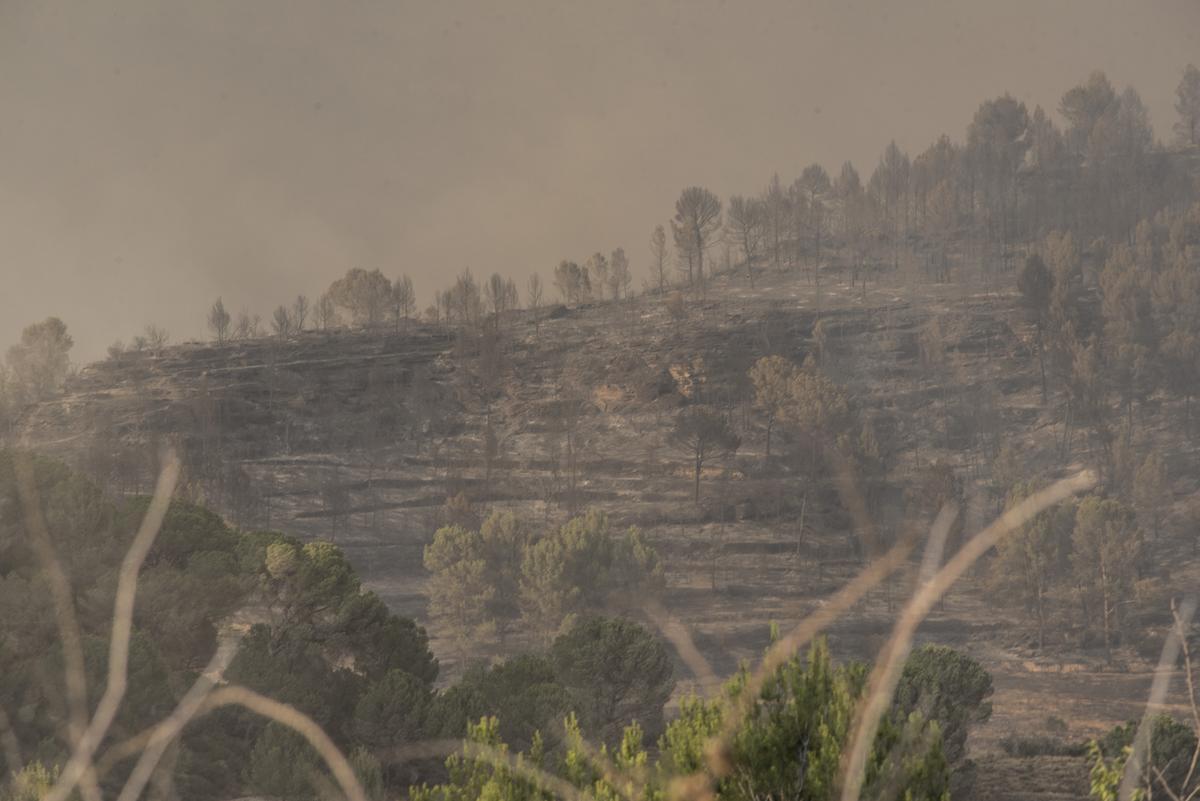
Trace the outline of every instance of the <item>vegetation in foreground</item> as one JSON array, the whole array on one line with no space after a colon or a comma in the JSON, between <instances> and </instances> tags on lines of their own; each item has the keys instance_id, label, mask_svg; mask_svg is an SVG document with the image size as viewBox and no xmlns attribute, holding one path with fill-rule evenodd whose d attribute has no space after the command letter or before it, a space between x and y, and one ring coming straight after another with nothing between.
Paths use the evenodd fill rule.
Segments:
<instances>
[{"instance_id":1,"label":"vegetation in foreground","mask_svg":"<svg viewBox=\"0 0 1200 801\"><path fill-rule=\"evenodd\" d=\"M600 798L624 793L604 770L608 760L636 771L645 797L659 797L684 776L715 769L705 746L727 723L734 727L718 786L721 797L750 799L765 793L808 798L830 798L867 672L862 664L835 665L821 642L775 670L736 722L748 668L729 681L718 699L688 698L670 721L663 712L676 680L675 658L661 639L633 620L579 615L543 650L471 669L455 685L435 690L438 668L420 626L391 614L362 586L338 549L327 543L298 543L277 532L239 532L199 505L174 500L141 571L129 658L129 692L97 759L99 789L111 793L120 788L132 765L115 754L132 738L170 713L224 637L240 633L240 644L222 679L292 705L312 718L351 759L364 786L379 798L420 782L413 795L425 799L473 798L481 792L532 797L546 794L535 779L467 752L450 758L445 772L427 758L405 759L403 746L449 737L502 750L513 747L529 762ZM73 716L93 710L106 670L106 642L119 565L148 500L113 503L82 477L54 461L6 451L0 459L0 634L0 709L5 710L7 796L22 799L51 782L71 750ZM929 646L911 657L894 705L876 738L867 782L901 789L908 798L946 798L951 768L962 760L968 724L989 715L990 680L977 664L950 649ZM295 800L324 794L319 757L296 732L238 709L220 708L199 717L169 749L151 796L215 799L250 793ZM77 644L59 637L46 558L52 556L70 582L70 608L81 634ZM48 539L29 526L29 485L20 483L21 465L29 465ZM81 711L67 689L74 647L80 651L87 694ZM603 516L591 512L565 529L600 538Z\"/></svg>"}]
</instances>

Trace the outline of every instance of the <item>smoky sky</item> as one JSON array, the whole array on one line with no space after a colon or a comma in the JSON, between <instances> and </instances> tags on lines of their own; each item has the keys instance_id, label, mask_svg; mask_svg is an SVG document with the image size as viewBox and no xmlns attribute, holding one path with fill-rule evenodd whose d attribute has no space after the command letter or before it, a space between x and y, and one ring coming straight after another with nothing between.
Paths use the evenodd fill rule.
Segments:
<instances>
[{"instance_id":1,"label":"smoky sky","mask_svg":"<svg viewBox=\"0 0 1200 801\"><path fill-rule=\"evenodd\" d=\"M834 171L848 158L867 176L890 139L915 155L943 132L960 141L978 103L1005 92L1053 111L1063 91L1099 68L1119 87L1136 87L1151 110L1158 138L1169 139L1175 86L1186 63L1200 60L1200 3L1190 0L979 0L688 2L395 2L288 0L0 2L0 344L15 341L22 326L52 314L63 317L76 337L78 361L97 358L108 344L155 322L179 340L203 336L205 309L219 294L229 308L262 314L302 292L314 296L350 266L411 275L423 304L458 271L547 274L559 260L624 247L642 274L652 227L668 220L680 188L700 183L722 195L757 191L776 170L787 181L813 160Z\"/></svg>"}]
</instances>

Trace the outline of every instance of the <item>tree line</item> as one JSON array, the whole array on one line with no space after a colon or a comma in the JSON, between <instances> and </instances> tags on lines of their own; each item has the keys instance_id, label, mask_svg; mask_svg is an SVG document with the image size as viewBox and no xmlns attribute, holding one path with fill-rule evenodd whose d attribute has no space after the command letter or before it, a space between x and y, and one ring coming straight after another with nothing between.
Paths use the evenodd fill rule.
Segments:
<instances>
[{"instance_id":1,"label":"tree line","mask_svg":"<svg viewBox=\"0 0 1200 801\"><path fill-rule=\"evenodd\" d=\"M643 287L663 295L674 285L704 291L706 277L716 270L743 270L751 284L764 266L780 271L805 267L815 283L830 258L850 271L852 285L876 270L915 256L927 272L944 281L954 258L964 258L964 247L982 263L1008 268L1019 248L1056 232L1068 232L1078 241L1129 242L1138 223L1191 200L1194 192L1189 157L1198 146L1196 120L1200 118L1200 71L1189 64L1177 86L1175 135L1170 145L1157 141L1141 96L1131 86L1119 91L1101 71L1065 92L1057 107L1062 127L1040 106L1031 110L1007 94L981 103L960 143L944 135L914 157L890 142L867 178L847 160L833 176L820 164L811 164L788 184L777 173L757 195L731 195L725 203L713 192L697 185L683 189L668 224L655 227L650 238ZM522 307L515 282L496 274L480 283L466 269L420 313L411 279L402 275L392 282L378 270L352 268L311 305L305 295L277 307L268 322L271 332L284 337L311 325L324 331L343 323L374 328L422 317L428 322L467 325ZM582 261L563 260L553 268L550 285L567 305L633 297L633 269L624 247L597 253ZM208 326L217 342L261 336L266 330L260 317L243 311L234 320L219 298L208 314ZM526 286L524 307L536 311L544 304L546 286L536 272Z\"/></svg>"},{"instance_id":2,"label":"tree line","mask_svg":"<svg viewBox=\"0 0 1200 801\"><path fill-rule=\"evenodd\" d=\"M743 269L750 282L765 265L782 271L806 265L812 281L819 282L823 263L834 257L850 271L852 285L883 265L898 266L903 252L916 257L935 277L945 278L954 253L968 247L980 262L1009 266L1019 248L1067 233L1079 249L1132 247L1146 238L1137 229L1154 225L1160 214L1179 214L1195 196L1190 159L1196 148L1200 101L1200 70L1189 64L1177 88L1173 145L1158 142L1136 89L1118 90L1101 71L1063 93L1057 109L1066 126L1060 127L1042 107L1032 111L1008 95L982 102L960 143L943 136L915 157L889 143L866 181L849 161L832 177L821 164L808 165L791 184L775 175L756 196L731 196L726 203L703 186L683 189L668 226L657 225L650 239L644 287L664 295L675 284L702 291L713 268ZM342 324L376 328L391 324L397 330L413 319L464 325L499 319L522 306L515 282L496 273L480 283L466 269L420 313L413 283L405 274L391 281L377 269L352 268L313 302L305 294L275 308L268 320L244 310L233 315L219 297L206 314L206 324L216 342L257 338L269 332L284 338L309 327L325 331ZM607 254L597 252L581 263L565 260L553 269L552 286L564 304L625 298L633 295L633 269L624 247ZM128 343L114 342L109 355L116 357L129 350L159 352L170 340L167 330L152 324ZM536 272L529 278L523 306L537 312L546 301L546 286ZM7 385L28 382L11 358L3 379ZM38 379L26 398L46 392L45 382Z\"/></svg>"}]
</instances>

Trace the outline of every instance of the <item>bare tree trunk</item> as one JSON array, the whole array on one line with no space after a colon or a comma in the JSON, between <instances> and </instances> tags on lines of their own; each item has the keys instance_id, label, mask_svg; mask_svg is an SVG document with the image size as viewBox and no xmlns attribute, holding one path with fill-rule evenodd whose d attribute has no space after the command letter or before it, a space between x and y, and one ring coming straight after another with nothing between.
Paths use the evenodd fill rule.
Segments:
<instances>
[{"instance_id":1,"label":"bare tree trunk","mask_svg":"<svg viewBox=\"0 0 1200 801\"><path fill-rule=\"evenodd\" d=\"M1044 588L1042 582L1038 580L1036 591L1036 608L1038 628L1038 646L1040 652L1044 647L1045 622L1044 609Z\"/></svg>"},{"instance_id":2,"label":"bare tree trunk","mask_svg":"<svg viewBox=\"0 0 1200 801\"><path fill-rule=\"evenodd\" d=\"M1100 564L1101 594L1104 645L1106 656L1106 661L1111 661L1111 602L1107 579L1107 571L1105 563L1102 557Z\"/></svg>"},{"instance_id":3,"label":"bare tree trunk","mask_svg":"<svg viewBox=\"0 0 1200 801\"><path fill-rule=\"evenodd\" d=\"M1037 325L1037 342L1039 363L1041 380L1042 400L1043 406L1047 401L1047 382L1044 359L1044 351L1042 325L1040 320Z\"/></svg>"}]
</instances>

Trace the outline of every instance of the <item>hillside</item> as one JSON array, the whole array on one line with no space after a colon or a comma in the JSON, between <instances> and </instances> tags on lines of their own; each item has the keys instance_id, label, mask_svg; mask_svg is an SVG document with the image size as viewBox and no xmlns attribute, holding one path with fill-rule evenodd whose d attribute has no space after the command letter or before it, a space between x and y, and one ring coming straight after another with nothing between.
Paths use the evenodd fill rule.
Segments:
<instances>
[{"instance_id":1,"label":"hillside","mask_svg":"<svg viewBox=\"0 0 1200 801\"><path fill-rule=\"evenodd\" d=\"M569 436L578 455L576 506L601 508L619 524L641 526L668 566L665 606L689 627L702 653L722 675L762 652L773 620L786 628L859 569L870 533L846 511L829 476L810 476L778 452L792 449L776 434L775 456L766 459L763 422L752 406L746 371L760 355L779 354L797 363L819 357L824 373L845 386L858 415L878 431L886 474L874 526L885 540L907 525L927 527L938 505L929 488L930 465L949 466L963 486L965 532L977 530L1001 508L991 482L994 462L1006 444L1029 475L1093 462L1083 441L1062 459L1053 398L1043 405L1031 327L1018 305L1013 276L960 275L952 284L883 272L863 290L830 269L816 286L800 274L765 273L751 290L742 275L718 275L676 320L659 297L514 313L502 332L500 369L485 371L445 327L415 322L396 332L337 331L223 345L191 343L89 365L70 381L64 396L31 409L20 424L22 442L78 464L119 492L145 490L153 476L153 444L169 439L183 446L189 489L244 527L276 528L306 538L332 539L392 609L429 625L435 651L453 676L456 657L427 616L421 551L443 520L448 499L463 492L475 510L504 505L533 520L562 521L570 504ZM1027 618L1020 609L996 605L981 569L955 589L921 628L921 637L964 649L982 661L995 678L994 718L973 735L972 754L1004 772L1007 758L993 758L1002 737L1040 730L1050 714L1068 720L1071 738L1091 736L1141 713L1163 621L1105 665L1101 650L1066 636L1035 655ZM705 468L697 506L687 457L668 443L675 412L696 398L731 409L743 440L735 458ZM1173 431L1178 401L1155 397L1146 402L1137 434L1140 449L1161 448L1173 477L1173 532L1197 492L1197 452ZM874 593L830 633L833 653L841 658L873 656L912 584L916 569ZM1155 544L1153 566L1163 598L1199 574L1190 539L1167 537ZM579 400L577 419L562 400Z\"/></svg>"}]
</instances>

